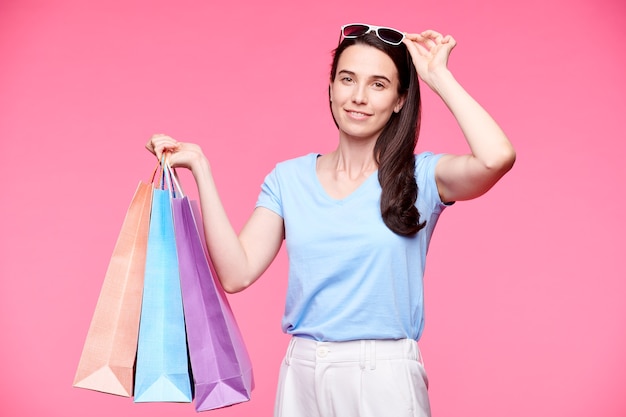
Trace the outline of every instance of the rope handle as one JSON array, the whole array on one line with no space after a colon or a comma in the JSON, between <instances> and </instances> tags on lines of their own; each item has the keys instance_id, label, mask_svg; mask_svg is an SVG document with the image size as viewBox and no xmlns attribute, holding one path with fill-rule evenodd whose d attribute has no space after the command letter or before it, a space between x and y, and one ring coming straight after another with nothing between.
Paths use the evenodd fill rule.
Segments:
<instances>
[{"instance_id":1,"label":"rope handle","mask_svg":"<svg viewBox=\"0 0 626 417\"><path fill-rule=\"evenodd\" d=\"M175 169L171 167L167 161L164 161L164 166L163 170L165 179L167 186L170 191L171 198L180 197L184 197L184 193L181 186L176 173Z\"/></svg>"},{"instance_id":2,"label":"rope handle","mask_svg":"<svg viewBox=\"0 0 626 417\"><path fill-rule=\"evenodd\" d=\"M175 169L167 162L166 153L164 152L160 161L159 160L152 174L150 182L160 189L163 190L168 189L172 198L179 197L184 197L184 193L179 180ZM154 182L158 177L158 183Z\"/></svg>"}]
</instances>

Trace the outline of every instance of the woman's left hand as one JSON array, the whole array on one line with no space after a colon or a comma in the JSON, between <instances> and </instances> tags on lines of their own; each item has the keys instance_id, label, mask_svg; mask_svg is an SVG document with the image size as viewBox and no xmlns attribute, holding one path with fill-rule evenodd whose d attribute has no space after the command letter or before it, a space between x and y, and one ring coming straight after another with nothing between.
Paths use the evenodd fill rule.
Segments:
<instances>
[{"instance_id":1,"label":"woman's left hand","mask_svg":"<svg viewBox=\"0 0 626 417\"><path fill-rule=\"evenodd\" d=\"M406 34L403 42L407 48L420 78L440 97L450 110L458 123L468 143L471 153L463 155L448 154L439 159L435 171L437 186L442 201L450 202L475 198L485 193L511 168L515 160L515 151L503 131L489 114L458 82L448 68L448 60L451 52L457 43L450 35L444 36L430 29L419 34Z\"/></svg>"},{"instance_id":2,"label":"woman's left hand","mask_svg":"<svg viewBox=\"0 0 626 417\"><path fill-rule=\"evenodd\" d=\"M403 42L406 46L411 56L419 77L433 89L436 89L435 77L442 72L448 70L447 66L449 57L452 50L456 45L456 41L449 35L444 36L436 31L428 30L418 34L409 34L407 33Z\"/></svg>"}]
</instances>

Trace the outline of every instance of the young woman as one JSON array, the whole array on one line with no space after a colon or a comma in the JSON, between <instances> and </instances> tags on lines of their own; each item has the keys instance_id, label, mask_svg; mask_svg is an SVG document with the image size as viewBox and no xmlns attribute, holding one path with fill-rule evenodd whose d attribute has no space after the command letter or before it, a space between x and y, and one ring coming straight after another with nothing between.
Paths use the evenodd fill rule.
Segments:
<instances>
[{"instance_id":1,"label":"young woman","mask_svg":"<svg viewBox=\"0 0 626 417\"><path fill-rule=\"evenodd\" d=\"M160 158L165 151L171 165L190 168L198 185L208 248L223 287L230 293L241 291L255 282L272 262L285 239L289 258L289 283L282 329L292 336L281 370L274 416L294 417L303 416L430 416L427 381L417 344L423 329L423 276L427 248L437 219L448 204L477 197L489 190L514 164L515 150L494 120L457 82L446 65L455 39L430 30L417 34L405 34L394 29L360 24L342 26L340 43L334 54L329 85L330 110L340 133L337 148L328 154L312 154L279 163L264 181L256 208L238 235L233 229L219 199L208 161L198 145L179 142L163 134L154 135L146 147ZM418 77L443 100L459 124L471 151L465 155L414 153L419 130L420 100Z\"/></svg>"}]
</instances>

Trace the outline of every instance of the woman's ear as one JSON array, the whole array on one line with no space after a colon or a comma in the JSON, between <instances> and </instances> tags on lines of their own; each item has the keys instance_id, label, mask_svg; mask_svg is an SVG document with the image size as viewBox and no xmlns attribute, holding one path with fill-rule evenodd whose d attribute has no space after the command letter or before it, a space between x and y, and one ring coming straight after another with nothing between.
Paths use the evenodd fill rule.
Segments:
<instances>
[{"instance_id":1,"label":"woman's ear","mask_svg":"<svg viewBox=\"0 0 626 417\"><path fill-rule=\"evenodd\" d=\"M399 113L406 101L406 94L405 94L401 96L400 96L396 105L395 107L394 105L394 113Z\"/></svg>"}]
</instances>

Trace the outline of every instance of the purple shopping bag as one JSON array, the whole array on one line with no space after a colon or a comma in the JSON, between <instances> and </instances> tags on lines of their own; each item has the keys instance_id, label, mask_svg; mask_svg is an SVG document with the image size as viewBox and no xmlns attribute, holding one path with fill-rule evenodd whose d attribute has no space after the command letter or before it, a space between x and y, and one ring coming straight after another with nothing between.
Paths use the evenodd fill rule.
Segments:
<instances>
[{"instance_id":1,"label":"purple shopping bag","mask_svg":"<svg viewBox=\"0 0 626 417\"><path fill-rule=\"evenodd\" d=\"M216 276L207 253L200 213L196 202L184 197L172 199L172 202L182 294L189 352L195 391L195 407L197 411L209 410L248 401L254 385L252 366L244 341L223 289Z\"/></svg>"}]
</instances>

